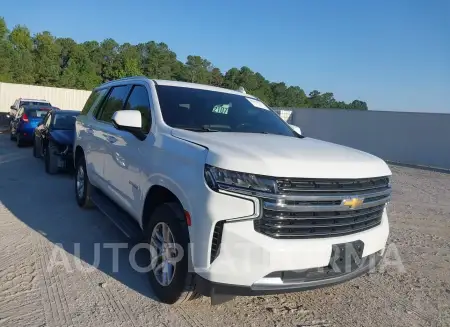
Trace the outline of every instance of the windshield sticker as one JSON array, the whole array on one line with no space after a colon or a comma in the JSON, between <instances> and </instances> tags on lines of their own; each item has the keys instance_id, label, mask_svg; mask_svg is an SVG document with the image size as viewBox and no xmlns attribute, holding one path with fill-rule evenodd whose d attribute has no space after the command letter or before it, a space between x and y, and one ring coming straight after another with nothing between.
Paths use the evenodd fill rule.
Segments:
<instances>
[{"instance_id":1,"label":"windshield sticker","mask_svg":"<svg viewBox=\"0 0 450 327\"><path fill-rule=\"evenodd\" d=\"M269 110L267 106L263 103L260 101L259 100L246 97L247 100L255 107L262 109Z\"/></svg>"},{"instance_id":2,"label":"windshield sticker","mask_svg":"<svg viewBox=\"0 0 450 327\"><path fill-rule=\"evenodd\" d=\"M214 106L212 111L213 113L224 114L228 114L229 106L230 108L229 104L224 104L222 105L218 105Z\"/></svg>"}]
</instances>

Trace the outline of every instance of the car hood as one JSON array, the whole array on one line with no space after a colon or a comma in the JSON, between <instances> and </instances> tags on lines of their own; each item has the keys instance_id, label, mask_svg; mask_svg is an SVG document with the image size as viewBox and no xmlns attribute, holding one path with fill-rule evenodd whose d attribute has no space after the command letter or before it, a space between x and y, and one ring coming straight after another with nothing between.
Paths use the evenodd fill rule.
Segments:
<instances>
[{"instance_id":1,"label":"car hood","mask_svg":"<svg viewBox=\"0 0 450 327\"><path fill-rule=\"evenodd\" d=\"M207 164L230 170L277 177L326 178L361 178L385 176L391 175L391 171L384 161L370 154L355 149L306 137L299 138L268 134L235 133L223 132L209 132L201 133L177 129L172 129L172 135L176 137L208 148Z\"/></svg>"},{"instance_id":2,"label":"car hood","mask_svg":"<svg viewBox=\"0 0 450 327\"><path fill-rule=\"evenodd\" d=\"M55 141L60 144L65 145L71 145L73 144L74 136L74 131L72 130L54 130L50 131L50 134L54 141Z\"/></svg>"}]
</instances>

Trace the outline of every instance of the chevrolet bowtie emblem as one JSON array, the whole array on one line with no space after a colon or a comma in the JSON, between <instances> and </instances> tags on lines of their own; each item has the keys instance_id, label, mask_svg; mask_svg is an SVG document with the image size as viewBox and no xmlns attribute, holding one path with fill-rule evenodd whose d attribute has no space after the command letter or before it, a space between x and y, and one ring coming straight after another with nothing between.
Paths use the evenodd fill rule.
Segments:
<instances>
[{"instance_id":1,"label":"chevrolet bowtie emblem","mask_svg":"<svg viewBox=\"0 0 450 327\"><path fill-rule=\"evenodd\" d=\"M356 197L354 198L349 199L345 199L342 201L342 205L346 206L352 209L355 209L363 204L364 200L365 199L357 198Z\"/></svg>"}]
</instances>

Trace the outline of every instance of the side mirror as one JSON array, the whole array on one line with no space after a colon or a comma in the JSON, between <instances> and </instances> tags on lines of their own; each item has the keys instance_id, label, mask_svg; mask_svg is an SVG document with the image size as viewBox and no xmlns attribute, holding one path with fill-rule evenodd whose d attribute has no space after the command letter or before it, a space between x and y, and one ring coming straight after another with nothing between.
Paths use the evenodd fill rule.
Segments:
<instances>
[{"instance_id":1,"label":"side mirror","mask_svg":"<svg viewBox=\"0 0 450 327\"><path fill-rule=\"evenodd\" d=\"M301 135L302 135L300 127L299 127L295 125L289 124L289 125L291 128L293 130L297 133Z\"/></svg>"},{"instance_id":2,"label":"side mirror","mask_svg":"<svg viewBox=\"0 0 450 327\"><path fill-rule=\"evenodd\" d=\"M137 110L120 110L113 113L112 120L113 124L116 129L121 130L127 131L136 136L139 140L143 140L147 137L142 131L142 123L141 112Z\"/></svg>"},{"instance_id":3,"label":"side mirror","mask_svg":"<svg viewBox=\"0 0 450 327\"><path fill-rule=\"evenodd\" d=\"M10 109L15 110L16 110L15 106L13 104L12 106L11 104Z\"/></svg>"}]
</instances>

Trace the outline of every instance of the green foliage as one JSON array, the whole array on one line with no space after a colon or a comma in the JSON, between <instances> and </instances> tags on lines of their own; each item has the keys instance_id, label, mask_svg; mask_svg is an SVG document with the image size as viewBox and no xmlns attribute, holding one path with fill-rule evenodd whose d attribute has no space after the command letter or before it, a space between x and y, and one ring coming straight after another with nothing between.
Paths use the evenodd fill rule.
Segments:
<instances>
[{"instance_id":1,"label":"green foliage","mask_svg":"<svg viewBox=\"0 0 450 327\"><path fill-rule=\"evenodd\" d=\"M353 109L368 110L367 104L363 101L355 100L349 103L336 100L331 92L322 93L315 90L306 95L304 90L298 86L288 86L282 82L269 82L260 73L252 71L249 67L232 68L223 73L204 57L189 54L185 63L177 59L177 55L164 43L149 42L136 45L125 43L121 45L111 38L100 42L90 41L79 44L69 38L55 38L47 31L32 36L27 27L19 25L9 31L4 19L0 16L0 82L7 82L62 87L80 89L91 89L106 81L131 76L142 75L157 79L177 80L205 84L237 90L241 86L250 94L255 95L270 106L277 107Z\"/></svg>"}]
</instances>

